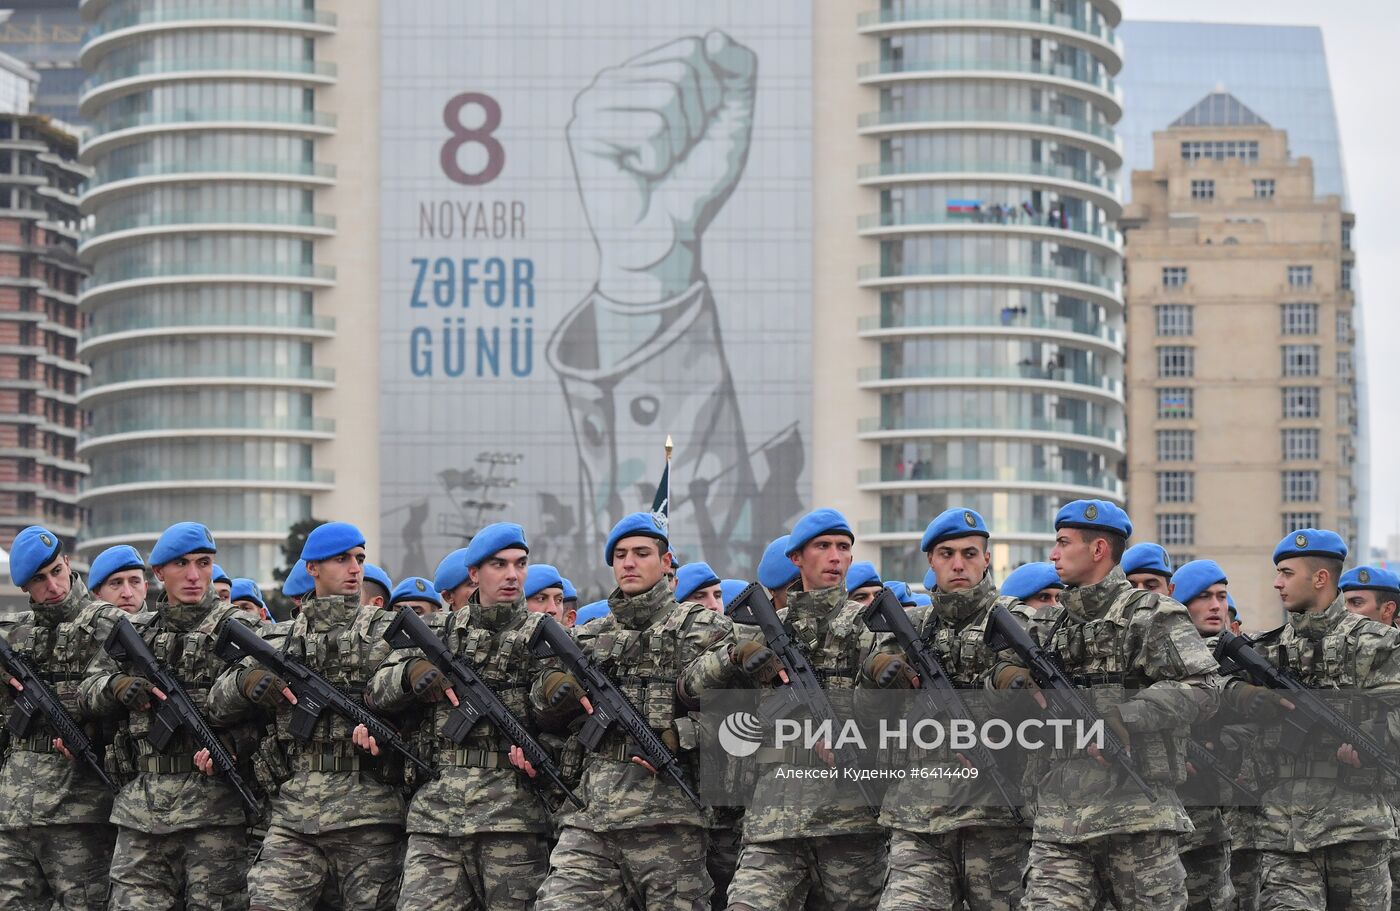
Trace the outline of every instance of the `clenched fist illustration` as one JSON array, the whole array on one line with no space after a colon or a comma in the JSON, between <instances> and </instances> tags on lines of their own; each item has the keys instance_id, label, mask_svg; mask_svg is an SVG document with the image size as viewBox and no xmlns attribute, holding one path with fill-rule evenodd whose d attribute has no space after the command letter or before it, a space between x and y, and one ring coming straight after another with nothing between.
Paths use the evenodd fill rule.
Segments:
<instances>
[{"instance_id":1,"label":"clenched fist illustration","mask_svg":"<svg viewBox=\"0 0 1400 911\"><path fill-rule=\"evenodd\" d=\"M599 292L618 303L654 303L682 292L700 277L700 238L737 185L748 155L754 111L757 62L755 54L720 31L710 31L703 39L689 36L647 51L618 66L604 69L575 100L567 135L579 191L600 255Z\"/></svg>"}]
</instances>

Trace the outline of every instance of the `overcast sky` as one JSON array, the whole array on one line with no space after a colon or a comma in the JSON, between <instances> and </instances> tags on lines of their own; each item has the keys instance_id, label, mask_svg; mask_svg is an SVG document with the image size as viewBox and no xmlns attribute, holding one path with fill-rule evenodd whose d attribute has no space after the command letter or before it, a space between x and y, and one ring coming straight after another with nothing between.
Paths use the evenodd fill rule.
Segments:
<instances>
[{"instance_id":1,"label":"overcast sky","mask_svg":"<svg viewBox=\"0 0 1400 911\"><path fill-rule=\"evenodd\" d=\"M1336 0L1330 3L1299 0L1123 0L1124 19L1320 26L1323 32L1333 92L1341 133L1347 184L1356 219L1355 247L1364 319L1369 405L1372 546L1385 547L1388 535L1400 533L1400 477L1393 454L1400 451L1400 383L1394 371L1400 351L1400 313L1395 289L1400 288L1400 141L1400 18L1395 0ZM1124 67L1133 66L1130 54Z\"/></svg>"}]
</instances>

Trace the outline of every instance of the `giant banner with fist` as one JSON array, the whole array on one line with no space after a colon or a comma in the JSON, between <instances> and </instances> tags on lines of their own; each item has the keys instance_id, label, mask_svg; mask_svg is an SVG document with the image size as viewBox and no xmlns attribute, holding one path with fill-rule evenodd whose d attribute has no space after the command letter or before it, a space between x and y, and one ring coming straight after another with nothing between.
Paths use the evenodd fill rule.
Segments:
<instances>
[{"instance_id":1,"label":"giant banner with fist","mask_svg":"<svg viewBox=\"0 0 1400 911\"><path fill-rule=\"evenodd\" d=\"M532 560L551 562L598 594L607 583L601 546L613 519L651 504L667 434L674 437L671 532L683 560L706 559L725 575L751 575L762 547L808 505L807 456L810 409L811 14L809 0L735 1L502 2L382 4L382 506L385 560L395 574L425 573L483 524L504 519L522 522L532 532Z\"/></svg>"}]
</instances>

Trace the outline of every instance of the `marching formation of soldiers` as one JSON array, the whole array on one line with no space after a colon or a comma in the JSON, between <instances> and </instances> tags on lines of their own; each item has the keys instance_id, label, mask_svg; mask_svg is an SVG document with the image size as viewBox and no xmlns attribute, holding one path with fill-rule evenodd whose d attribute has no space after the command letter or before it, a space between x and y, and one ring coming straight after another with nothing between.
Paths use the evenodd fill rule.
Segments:
<instances>
[{"instance_id":1,"label":"marching formation of soldiers","mask_svg":"<svg viewBox=\"0 0 1400 911\"><path fill-rule=\"evenodd\" d=\"M1059 510L1049 562L1021 565L998 586L990 570L990 530L976 511L955 507L934 518L923 535L927 597L853 559L854 532L839 511L815 509L766 549L753 586L698 563L675 567L664 523L648 512L625 516L611 531L602 556L617 582L608 600L579 608L576 590L554 566L530 564L526 532L517 524L493 523L443 560L434 577L393 581L366 560L365 537L351 524L333 521L313 529L282 591L297 605L292 620L273 623L256 583L224 574L210 530L190 521L166 529L147 559L125 544L99 554L84 583L56 534L33 525L11 547L11 578L30 598L29 610L1 617L0 909L521 909L798 911L802 909L1391 909L1393 843L1400 839L1394 743L1400 742L1400 577L1376 566L1343 571L1347 547L1333 531L1293 530L1272 553L1286 624L1254 638L1242 636L1224 569L1208 559L1173 568L1161 546L1129 543L1130 519L1113 503L1081 499ZM758 748L743 800L717 808L696 797L696 755L715 736L698 719L727 690L783 695L802 683L855 703L935 688L1090 712L1106 735L1085 747L1036 750L1016 760L1012 784L989 775L925 775L896 781L877 800L843 802L796 770L834 767L840 746L829 741ZM973 769L968 754L940 745L903 757L926 770ZM163 588L148 607L146 570ZM753 622L770 601L781 621Z\"/></svg>"}]
</instances>

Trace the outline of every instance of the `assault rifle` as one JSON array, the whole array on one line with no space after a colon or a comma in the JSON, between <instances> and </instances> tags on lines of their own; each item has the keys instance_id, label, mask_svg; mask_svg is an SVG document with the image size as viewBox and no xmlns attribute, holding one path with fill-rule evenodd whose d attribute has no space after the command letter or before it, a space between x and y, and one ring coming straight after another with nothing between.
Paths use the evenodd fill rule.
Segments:
<instances>
[{"instance_id":1,"label":"assault rifle","mask_svg":"<svg viewBox=\"0 0 1400 911\"><path fill-rule=\"evenodd\" d=\"M1064 672L1053 653L1037 644L1004 605L996 605L991 609L984 640L995 652L1009 649L1016 653L1025 665L1036 685L1044 695L1053 716L1071 718L1087 730L1096 725L1102 725L1103 745L1100 749L1101 755L1118 767L1129 780L1149 799L1156 799L1155 791L1135 770L1128 748L1106 725Z\"/></svg>"},{"instance_id":2,"label":"assault rifle","mask_svg":"<svg viewBox=\"0 0 1400 911\"><path fill-rule=\"evenodd\" d=\"M414 753L393 727L362 704L339 689L314 670L280 650L243 623L232 621L224 623L215 645L216 654L233 664L249 657L284 680L298 700L292 709L289 728L293 737L302 742L309 740L320 717L328 709L356 725L364 725L377 743L396 752L428 778L434 777L434 769Z\"/></svg>"},{"instance_id":3,"label":"assault rifle","mask_svg":"<svg viewBox=\"0 0 1400 911\"><path fill-rule=\"evenodd\" d=\"M104 650L119 664L128 665L166 695L153 706L151 730L145 738L159 752L164 752L177 732L184 729L200 748L207 750L216 770L238 793L250 818L255 818L260 812L259 802L239 774L234 757L201 715L195 704L176 676L160 664L141 635L125 616L116 622L104 645ZM236 619L224 623L225 628L241 625Z\"/></svg>"},{"instance_id":4,"label":"assault rifle","mask_svg":"<svg viewBox=\"0 0 1400 911\"><path fill-rule=\"evenodd\" d=\"M916 711L920 718L930 718L942 715L954 720L974 718L927 642L919 635L897 595L888 588L883 588L865 610L863 620L872 632L893 634L919 681L919 689L916 698ZM1025 802L1018 788L1000 769L993 754L984 743L978 742L972 748L958 751L966 755L981 772L987 774L1018 824L1024 820L1019 808Z\"/></svg>"},{"instance_id":5,"label":"assault rifle","mask_svg":"<svg viewBox=\"0 0 1400 911\"><path fill-rule=\"evenodd\" d=\"M703 812L707 806L686 780L679 761L663 743L645 719L620 690L581 649L568 632L550 617L543 617L532 633L528 645L532 653L539 658L557 657L583 688L592 703L592 708L577 736L584 747L590 751L597 751L606 733L616 724L637 749L637 755L648 763L659 774L667 774L695 806Z\"/></svg>"},{"instance_id":6,"label":"assault rifle","mask_svg":"<svg viewBox=\"0 0 1400 911\"><path fill-rule=\"evenodd\" d=\"M56 736L62 739L64 747L75 756L79 757L112 793L120 790L107 774L98 752L99 748L86 733L68 714L59 698L43 679L28 657L13 650L8 641L0 635L0 663L21 685L22 689L13 694L15 705L5 724L13 737L28 738L42 720Z\"/></svg>"},{"instance_id":7,"label":"assault rifle","mask_svg":"<svg viewBox=\"0 0 1400 911\"><path fill-rule=\"evenodd\" d=\"M537 770L545 774L564 795L579 808L584 808L583 802L565 783L557 766L547 751L481 678L467 661L453 654L442 639L412 609L402 609L384 634L384 639L395 648L417 647L447 680L460 702L451 712L442 733L460 746L478 723L485 719L524 753L524 758Z\"/></svg>"},{"instance_id":8,"label":"assault rifle","mask_svg":"<svg viewBox=\"0 0 1400 911\"><path fill-rule=\"evenodd\" d=\"M1245 805L1258 805L1261 796L1256 792L1241 784L1232 776L1216 756L1203 745L1193 739L1188 739L1186 744L1188 761L1198 769L1206 769L1228 784L1235 793L1245 799Z\"/></svg>"}]
</instances>

